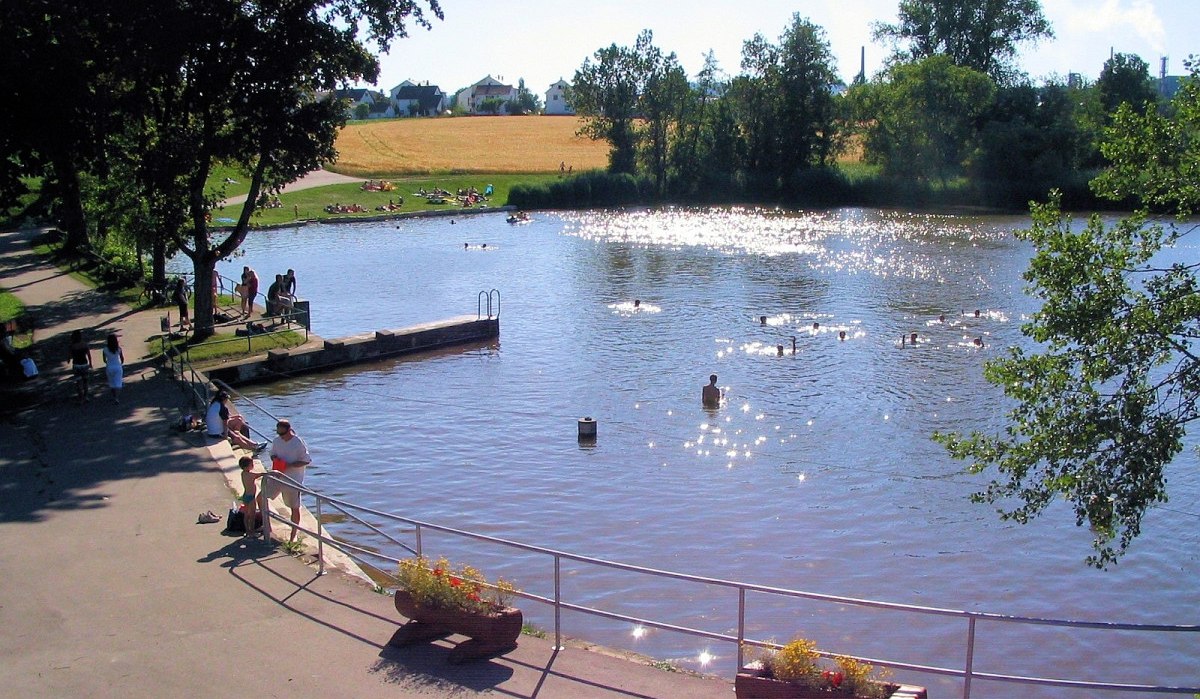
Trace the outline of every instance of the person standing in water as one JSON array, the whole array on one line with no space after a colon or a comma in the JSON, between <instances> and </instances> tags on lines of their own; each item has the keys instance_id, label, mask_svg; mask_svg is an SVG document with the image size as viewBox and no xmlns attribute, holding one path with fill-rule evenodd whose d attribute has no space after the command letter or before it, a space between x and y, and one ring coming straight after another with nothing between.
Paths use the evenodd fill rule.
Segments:
<instances>
[{"instance_id":1,"label":"person standing in water","mask_svg":"<svg viewBox=\"0 0 1200 699\"><path fill-rule=\"evenodd\" d=\"M721 399L721 392L717 385L717 374L711 374L709 378L709 383L702 388L702 402L705 408L715 408L719 407Z\"/></svg>"}]
</instances>

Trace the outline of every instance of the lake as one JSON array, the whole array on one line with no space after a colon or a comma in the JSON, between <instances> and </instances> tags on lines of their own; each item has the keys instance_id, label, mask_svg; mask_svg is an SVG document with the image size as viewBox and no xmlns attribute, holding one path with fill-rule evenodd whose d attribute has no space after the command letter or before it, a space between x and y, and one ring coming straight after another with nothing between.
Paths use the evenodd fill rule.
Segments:
<instances>
[{"instance_id":1,"label":"lake","mask_svg":"<svg viewBox=\"0 0 1200 699\"><path fill-rule=\"evenodd\" d=\"M327 494L400 515L594 557L693 574L858 598L1016 615L1137 623L1196 624L1199 594L1197 550L1200 486L1193 441L1167 472L1171 502L1150 511L1132 552L1108 572L1086 567L1091 534L1062 506L1021 527L968 500L985 483L929 439L934 430L1001 429L1004 395L982 379L982 365L1011 345L1027 345L1019 326L1036 307L1020 280L1032 249L1011 235L1028 217L935 215L864 209L799 212L749 208L536 212L532 223L510 226L501 214L307 227L251 233L240 256L217 266L222 275L236 279L245 263L255 267L265 289L275 273L296 268L299 295L311 301L314 333L329 338L477 313L479 291L500 291L500 340L247 388L245 395L294 423L315 457L305 483ZM1196 684L1200 658L1198 634L1157 635L1022 628L995 623L979 629L976 670L1103 681ZM962 667L966 623L808 602L751 602L748 635L783 642L799 632L835 652ZM567 574L563 589L575 603L736 634L737 596L592 570ZM706 670L731 675L733 646L581 615L566 615L565 633L697 668L712 656ZM427 552L475 564L537 594L551 594L546 562L426 540ZM703 410L699 392L713 372L726 397L718 410ZM957 681L905 674L943 697L959 693ZM591 448L577 443L577 419L595 418L599 438ZM365 528L335 524L334 533L378 546ZM526 617L552 629L549 610L529 602ZM1011 691L977 682L972 696L1011 696ZM1195 262L1198 249L1182 244L1164 255ZM1061 696L1064 690L1023 690L1022 696Z\"/></svg>"}]
</instances>

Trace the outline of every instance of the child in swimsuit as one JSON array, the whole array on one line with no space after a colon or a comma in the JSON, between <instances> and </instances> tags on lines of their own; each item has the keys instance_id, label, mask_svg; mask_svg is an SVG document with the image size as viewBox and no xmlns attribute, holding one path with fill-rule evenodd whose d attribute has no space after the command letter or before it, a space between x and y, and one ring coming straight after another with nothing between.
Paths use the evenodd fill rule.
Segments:
<instances>
[{"instance_id":1,"label":"child in swimsuit","mask_svg":"<svg viewBox=\"0 0 1200 699\"><path fill-rule=\"evenodd\" d=\"M249 456L242 456L239 460L239 466L241 470L241 478L244 491L240 499L244 508L245 536L250 537L256 536L260 533L256 525L257 480L262 477L263 473L253 473L253 459Z\"/></svg>"}]
</instances>

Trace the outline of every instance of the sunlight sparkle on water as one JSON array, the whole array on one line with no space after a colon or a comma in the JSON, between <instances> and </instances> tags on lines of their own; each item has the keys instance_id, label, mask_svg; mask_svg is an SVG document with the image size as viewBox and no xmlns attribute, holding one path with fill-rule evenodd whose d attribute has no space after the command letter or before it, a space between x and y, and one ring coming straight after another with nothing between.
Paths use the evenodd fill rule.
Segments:
<instances>
[{"instance_id":1,"label":"sunlight sparkle on water","mask_svg":"<svg viewBox=\"0 0 1200 699\"><path fill-rule=\"evenodd\" d=\"M633 628L631 632L631 636L635 639L642 639L646 634L646 630L644 626L638 625Z\"/></svg>"},{"instance_id":2,"label":"sunlight sparkle on water","mask_svg":"<svg viewBox=\"0 0 1200 699\"><path fill-rule=\"evenodd\" d=\"M702 651L697 657L698 663L702 666L706 666L712 662L716 657L707 651Z\"/></svg>"}]
</instances>

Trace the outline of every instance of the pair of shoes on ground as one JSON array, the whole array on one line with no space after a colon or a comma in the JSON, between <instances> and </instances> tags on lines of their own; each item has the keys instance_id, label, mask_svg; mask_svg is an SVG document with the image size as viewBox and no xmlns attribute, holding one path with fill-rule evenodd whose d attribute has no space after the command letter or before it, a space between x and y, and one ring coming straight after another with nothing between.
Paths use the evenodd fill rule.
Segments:
<instances>
[{"instance_id":1,"label":"pair of shoes on ground","mask_svg":"<svg viewBox=\"0 0 1200 699\"><path fill-rule=\"evenodd\" d=\"M256 445L253 450L253 454L257 456L259 454L267 448L271 444L267 442L263 442Z\"/></svg>"},{"instance_id":2,"label":"pair of shoes on ground","mask_svg":"<svg viewBox=\"0 0 1200 699\"><path fill-rule=\"evenodd\" d=\"M206 524L219 522L220 518L210 510L199 514L198 516L197 523L202 524Z\"/></svg>"}]
</instances>

